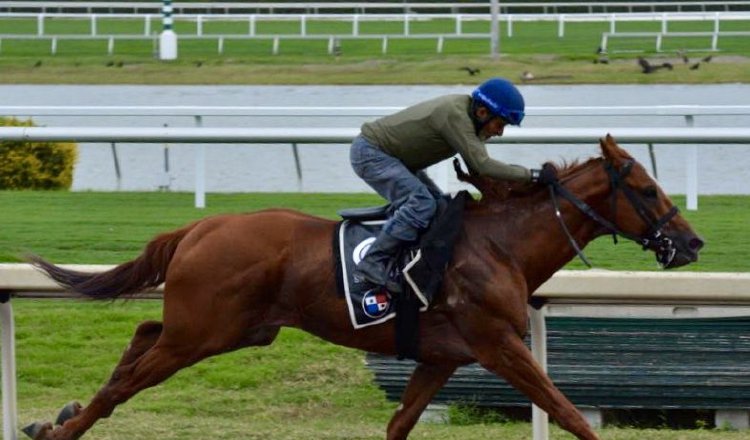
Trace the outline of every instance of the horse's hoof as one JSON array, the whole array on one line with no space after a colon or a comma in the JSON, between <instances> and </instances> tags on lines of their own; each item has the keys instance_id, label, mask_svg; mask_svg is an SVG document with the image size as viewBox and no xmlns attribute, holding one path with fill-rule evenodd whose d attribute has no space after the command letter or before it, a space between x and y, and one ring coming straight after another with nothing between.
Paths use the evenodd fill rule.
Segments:
<instances>
[{"instance_id":1,"label":"horse's hoof","mask_svg":"<svg viewBox=\"0 0 750 440\"><path fill-rule=\"evenodd\" d=\"M77 415L81 412L81 406L78 402L72 401L65 405L57 417L54 425L62 425L69 419Z\"/></svg>"},{"instance_id":2,"label":"horse's hoof","mask_svg":"<svg viewBox=\"0 0 750 440\"><path fill-rule=\"evenodd\" d=\"M38 421L26 426L27 427L22 428L22 432L30 438L34 440L44 440L49 432L53 429L52 423L48 422L44 422Z\"/></svg>"}]
</instances>

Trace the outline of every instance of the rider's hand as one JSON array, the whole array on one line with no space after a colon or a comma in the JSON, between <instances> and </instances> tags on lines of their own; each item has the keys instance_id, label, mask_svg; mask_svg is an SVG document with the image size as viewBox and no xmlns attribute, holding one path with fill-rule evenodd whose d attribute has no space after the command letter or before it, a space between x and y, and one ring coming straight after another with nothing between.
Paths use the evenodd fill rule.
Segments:
<instances>
[{"instance_id":1,"label":"rider's hand","mask_svg":"<svg viewBox=\"0 0 750 440\"><path fill-rule=\"evenodd\" d=\"M531 169L531 181L540 185L549 185L557 181L557 171L555 166L548 162L543 165L541 169Z\"/></svg>"}]
</instances>

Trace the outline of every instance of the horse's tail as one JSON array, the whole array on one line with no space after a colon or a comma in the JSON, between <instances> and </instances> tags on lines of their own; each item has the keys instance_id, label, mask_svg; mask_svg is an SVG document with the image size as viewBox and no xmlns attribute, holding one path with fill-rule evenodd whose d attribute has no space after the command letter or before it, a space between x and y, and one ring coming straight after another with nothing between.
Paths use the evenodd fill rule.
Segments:
<instances>
[{"instance_id":1,"label":"horse's tail","mask_svg":"<svg viewBox=\"0 0 750 440\"><path fill-rule=\"evenodd\" d=\"M133 260L117 266L107 271L96 273L81 272L62 268L34 255L28 257L31 264L42 271L60 285L73 292L95 299L114 299L124 295L139 293L150 288L157 287L165 281L167 269L179 243L196 224L192 224L177 230L159 235L150 241L140 256Z\"/></svg>"}]
</instances>

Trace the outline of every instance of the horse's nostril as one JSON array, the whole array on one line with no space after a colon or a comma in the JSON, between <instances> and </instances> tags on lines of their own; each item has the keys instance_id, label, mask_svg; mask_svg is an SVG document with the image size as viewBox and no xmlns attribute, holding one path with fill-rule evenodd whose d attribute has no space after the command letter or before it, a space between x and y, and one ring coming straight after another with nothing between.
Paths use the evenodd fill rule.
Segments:
<instances>
[{"instance_id":1,"label":"horse's nostril","mask_svg":"<svg viewBox=\"0 0 750 440\"><path fill-rule=\"evenodd\" d=\"M696 237L689 241L688 245L691 250L696 251L700 250L704 245L704 242L700 239Z\"/></svg>"}]
</instances>

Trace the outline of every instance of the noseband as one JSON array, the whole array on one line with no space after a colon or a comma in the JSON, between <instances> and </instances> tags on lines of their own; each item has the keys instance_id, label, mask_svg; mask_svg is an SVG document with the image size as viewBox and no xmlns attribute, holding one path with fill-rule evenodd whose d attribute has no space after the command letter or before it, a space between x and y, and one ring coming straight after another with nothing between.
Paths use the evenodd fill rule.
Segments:
<instances>
[{"instance_id":1,"label":"noseband","mask_svg":"<svg viewBox=\"0 0 750 440\"><path fill-rule=\"evenodd\" d=\"M559 207L558 196L565 198L595 222L605 228L612 234L615 245L618 235L640 244L644 251L652 247L656 254L657 261L664 267L670 264L676 253L676 249L672 240L662 233L661 229L680 211L675 205L660 218L656 218L629 186L625 184L624 179L631 171L634 163L634 159L628 159L620 170L615 169L610 162L605 162L604 167L609 177L612 212L613 219L616 219L617 193L621 190L632 207L648 228L647 232L643 235L636 235L628 233L619 228L614 222L606 219L599 214L589 205L570 192L557 180L549 185L550 195L555 209L555 213L572 246L580 258L588 267L592 266L566 226Z\"/></svg>"}]
</instances>

